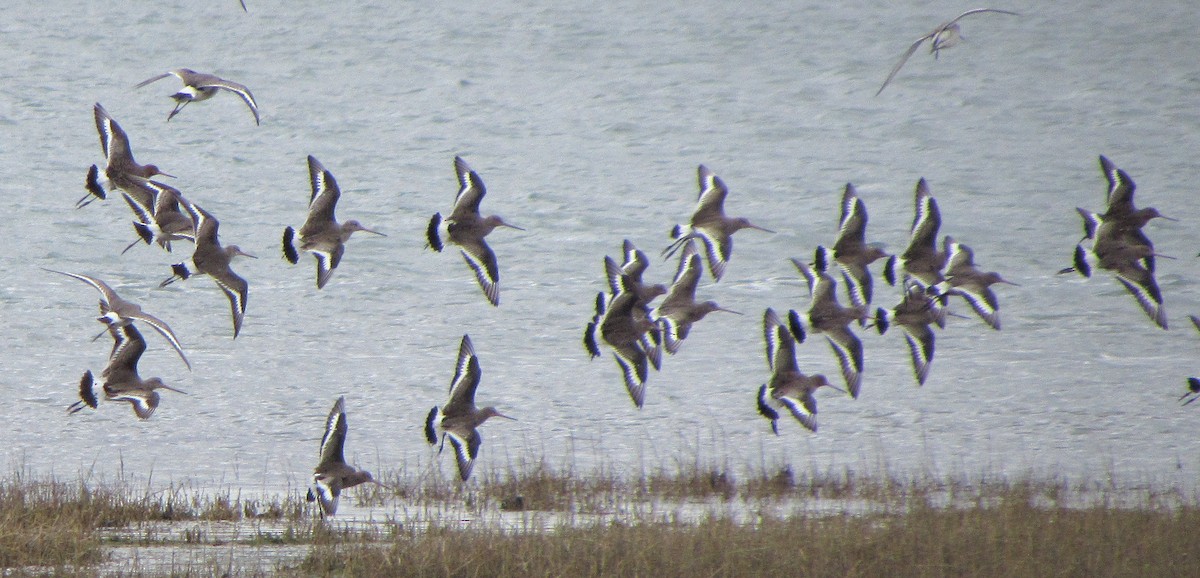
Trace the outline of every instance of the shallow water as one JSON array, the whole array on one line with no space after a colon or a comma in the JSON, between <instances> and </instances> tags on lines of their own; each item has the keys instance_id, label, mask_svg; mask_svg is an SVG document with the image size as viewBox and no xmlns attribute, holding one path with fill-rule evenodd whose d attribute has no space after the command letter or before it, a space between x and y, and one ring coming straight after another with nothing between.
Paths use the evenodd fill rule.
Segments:
<instances>
[{"instance_id":1,"label":"shallow water","mask_svg":"<svg viewBox=\"0 0 1200 578\"><path fill-rule=\"evenodd\" d=\"M1200 372L1199 339L1185 315L1200 312L1191 224L1200 214L1193 187L1200 122L1200 14L1181 3L1095 2L1072 6L1027 2L1005 5L1023 16L981 15L963 22L964 43L935 60L918 52L879 98L871 96L911 39L964 8L948 2L871 6L773 2L662 7L634 2L470 5L454 8L375 2L251 2L248 15L233 2L157 2L155 6L50 0L15 11L0 27L9 81L0 85L0 166L9 250L0 255L0 390L8 395L0 457L36 473L285 492L304 487L314 464L324 418L337 395L348 396L350 462L374 471L425 468L434 458L420 431L428 408L444 401L461 335L471 334L484 371L477 399L520 420L488 422L477 473L544 456L550 463L640 471L700 460L748 469L785 464L804 469L1103 477L1190 485L1200 478L1198 407L1177 405L1186 377ZM1004 330L992 331L967 311L940 333L930 379L916 388L902 337L864 333L866 371L860 400L822 391L817 435L786 419L777 438L755 410L754 393L767 376L761 333L762 309L808 308L805 286L788 261L834 240L841 187L852 180L871 213L868 237L899 251L908 240L914 182L926 176L943 212L943 232L974 248L979 264L1021 284L998 287ZM671 226L691 216L700 162L715 170L732 188L726 209L779 233L741 232L724 280L702 282L698 294L747 315L712 314L650 380L645 409L632 407L611 357L589 361L579 339L603 280L602 259L628 238L656 257L648 279L669 280L675 265L656 258ZM261 257L234 263L251 287L243 335L233 341L224 295L205 277L156 289L188 247L170 255L144 246L119 254L133 236L125 206L116 198L75 211L87 165L100 161L90 108L101 101L130 135L136 157L180 177L171 183L222 220L221 238ZM1074 206L1100 208L1105 188L1096 155L1105 153L1138 181L1140 202L1181 220L1147 226L1160 252L1159 277L1173 329L1158 331L1112 278L1057 276L1080 233ZM87 341L96 331L94 290L37 267L94 274L175 327L194 367L189 371L153 332L140 369L190 393L166 394L157 414L144 423L116 404L67 417L82 371L103 369L110 344ZM501 307L490 308L458 255L423 250L425 225L431 213L449 211L456 189L451 159L465 157L489 186L483 208L528 230L499 230L489 238L502 270ZM317 292L311 259L291 267L279 257L279 234L304 219L309 153L334 173L344 193L338 212L389 235L354 237L334 280ZM193 105L166 124L174 78L132 90L144 78L182 65L248 84L262 108L262 127L231 94ZM835 358L818 338L798 348L802 370L837 375ZM876 304L891 307L899 295L879 280Z\"/></svg>"}]
</instances>

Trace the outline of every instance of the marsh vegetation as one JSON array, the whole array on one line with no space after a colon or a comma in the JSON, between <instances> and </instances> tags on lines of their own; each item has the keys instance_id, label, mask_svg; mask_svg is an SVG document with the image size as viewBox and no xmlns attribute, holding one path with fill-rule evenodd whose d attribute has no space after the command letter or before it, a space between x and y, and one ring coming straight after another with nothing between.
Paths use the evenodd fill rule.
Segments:
<instances>
[{"instance_id":1,"label":"marsh vegetation","mask_svg":"<svg viewBox=\"0 0 1200 578\"><path fill-rule=\"evenodd\" d=\"M152 491L122 483L66 482L15 473L0 482L0 565L9 573L141 575L161 572L357 576L410 575L482 576L755 575L864 576L987 576L1040 575L1093 576L1200 575L1200 556L1187 538L1200 530L1200 507L1194 494L1153 485L1128 486L1109 480L985 477L974 479L796 472L788 468L743 473L692 463L627 476L606 470L581 472L534 461L487 472L466 486L434 472L393 471L382 476L388 487L351 491L344 496L351 516L322 519L299 491L266 499L237 493L176 487ZM164 554L167 565L141 567L122 559L135 546L143 559L195 546L222 546L200 564ZM242 567L220 553L250 550L269 559L276 548L293 552L264 566Z\"/></svg>"}]
</instances>

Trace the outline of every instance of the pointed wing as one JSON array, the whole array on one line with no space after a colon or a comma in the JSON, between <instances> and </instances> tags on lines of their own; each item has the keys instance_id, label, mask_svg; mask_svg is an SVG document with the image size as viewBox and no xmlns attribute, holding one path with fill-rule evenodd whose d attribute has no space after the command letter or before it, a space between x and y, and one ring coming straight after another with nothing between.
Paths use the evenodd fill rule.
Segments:
<instances>
[{"instance_id":1,"label":"pointed wing","mask_svg":"<svg viewBox=\"0 0 1200 578\"><path fill-rule=\"evenodd\" d=\"M497 306L499 301L499 277L497 261L494 253L482 238L478 242L463 246L461 252L465 261L474 272L480 286L491 305Z\"/></svg>"},{"instance_id":2,"label":"pointed wing","mask_svg":"<svg viewBox=\"0 0 1200 578\"><path fill-rule=\"evenodd\" d=\"M923 385L928 375L935 348L935 336L931 328L927 325L919 325L915 326L906 324L902 327L909 347L914 373L919 385Z\"/></svg>"},{"instance_id":3,"label":"pointed wing","mask_svg":"<svg viewBox=\"0 0 1200 578\"><path fill-rule=\"evenodd\" d=\"M916 257L927 252L936 252L936 242L941 223L941 217L936 201L932 196L925 179L921 178L917 184L915 196L915 213L909 245L902 257L908 259Z\"/></svg>"},{"instance_id":4,"label":"pointed wing","mask_svg":"<svg viewBox=\"0 0 1200 578\"><path fill-rule=\"evenodd\" d=\"M683 342L689 334L692 323L667 316L660 319L663 329L663 335L667 352L673 355L678 352Z\"/></svg>"},{"instance_id":5,"label":"pointed wing","mask_svg":"<svg viewBox=\"0 0 1200 578\"><path fill-rule=\"evenodd\" d=\"M795 358L795 339L773 310L768 308L764 316L764 336L768 365L777 375L798 370Z\"/></svg>"},{"instance_id":6,"label":"pointed wing","mask_svg":"<svg viewBox=\"0 0 1200 578\"><path fill-rule=\"evenodd\" d=\"M1106 218L1117 217L1127 215L1135 211L1134 200L1135 184L1128 174L1118 168L1102 154L1099 158L1101 167L1108 182L1109 186L1106 196L1107 204Z\"/></svg>"},{"instance_id":7,"label":"pointed wing","mask_svg":"<svg viewBox=\"0 0 1200 578\"><path fill-rule=\"evenodd\" d=\"M816 290L820 284L815 272L809 265L804 263L798 259L792 258L791 260L796 269L803 275L807 283L811 300L816 300Z\"/></svg>"},{"instance_id":8,"label":"pointed wing","mask_svg":"<svg viewBox=\"0 0 1200 578\"><path fill-rule=\"evenodd\" d=\"M715 280L719 281L723 275L732 252L733 245L732 236L720 231L712 231L705 228L698 228L696 233L704 243L708 262L711 274Z\"/></svg>"},{"instance_id":9,"label":"pointed wing","mask_svg":"<svg viewBox=\"0 0 1200 578\"><path fill-rule=\"evenodd\" d=\"M810 391L806 391L801 397L794 397L791 395L784 395L777 398L803 426L813 432L817 432L816 413L816 403L815 399Z\"/></svg>"},{"instance_id":10,"label":"pointed wing","mask_svg":"<svg viewBox=\"0 0 1200 578\"><path fill-rule=\"evenodd\" d=\"M693 215L692 222L697 223L717 215L724 215L723 204L728 193L728 189L721 179L704 166L700 164L699 171L700 190L697 207Z\"/></svg>"},{"instance_id":11,"label":"pointed wing","mask_svg":"<svg viewBox=\"0 0 1200 578\"><path fill-rule=\"evenodd\" d=\"M140 332L131 323L121 327L120 336L115 345L108 364L101 374L108 381L117 383L137 380L137 364L146 349L146 344ZM110 334L117 338L119 333L110 327Z\"/></svg>"},{"instance_id":12,"label":"pointed wing","mask_svg":"<svg viewBox=\"0 0 1200 578\"><path fill-rule=\"evenodd\" d=\"M332 516L336 514L339 501L341 488L336 477L326 477L318 474L314 476L315 497L319 502L323 516Z\"/></svg>"},{"instance_id":13,"label":"pointed wing","mask_svg":"<svg viewBox=\"0 0 1200 578\"><path fill-rule=\"evenodd\" d=\"M1161 328L1167 329L1167 322L1164 310L1162 306L1162 296L1153 274L1141 267L1128 266L1117 273L1117 279L1135 299L1146 314Z\"/></svg>"},{"instance_id":14,"label":"pointed wing","mask_svg":"<svg viewBox=\"0 0 1200 578\"><path fill-rule=\"evenodd\" d=\"M463 378L467 371L470 358L477 357L472 342L467 334L464 334L463 338L460 343L460 347L456 359L456 366L454 375L450 384L449 391L452 393L455 387Z\"/></svg>"},{"instance_id":15,"label":"pointed wing","mask_svg":"<svg viewBox=\"0 0 1200 578\"><path fill-rule=\"evenodd\" d=\"M1097 231L1101 224L1101 217L1097 214L1082 208L1075 208L1082 218L1084 231L1084 239L1093 239L1096 235Z\"/></svg>"},{"instance_id":16,"label":"pointed wing","mask_svg":"<svg viewBox=\"0 0 1200 578\"><path fill-rule=\"evenodd\" d=\"M850 266L840 263L842 270L842 276L846 286L847 296L852 304L857 307L867 307L871 301L873 290L873 281L869 271L864 267L856 265Z\"/></svg>"},{"instance_id":17,"label":"pointed wing","mask_svg":"<svg viewBox=\"0 0 1200 578\"><path fill-rule=\"evenodd\" d=\"M94 103L94 118L103 152L111 167L114 159L133 159L128 137L125 132L99 103Z\"/></svg>"},{"instance_id":18,"label":"pointed wing","mask_svg":"<svg viewBox=\"0 0 1200 578\"><path fill-rule=\"evenodd\" d=\"M321 465L345 463L343 450L348 428L346 417L344 396L338 398L327 417L319 453Z\"/></svg>"},{"instance_id":19,"label":"pointed wing","mask_svg":"<svg viewBox=\"0 0 1200 578\"><path fill-rule=\"evenodd\" d=\"M833 247L835 254L841 251L846 247L852 245L860 245L865 243L865 228L867 224L868 217L865 206L857 196L856 191L852 184L847 183L843 195L841 206L841 217L839 223L839 232L837 240Z\"/></svg>"},{"instance_id":20,"label":"pointed wing","mask_svg":"<svg viewBox=\"0 0 1200 578\"><path fill-rule=\"evenodd\" d=\"M954 291L962 296L981 319L987 323L994 329L1000 330L1000 323L997 298L991 289L986 287L980 288L972 286L958 288Z\"/></svg>"},{"instance_id":21,"label":"pointed wing","mask_svg":"<svg viewBox=\"0 0 1200 578\"><path fill-rule=\"evenodd\" d=\"M624 261L621 267L622 272L640 282L644 271L648 268L649 260L643 251L638 250L629 240L623 240Z\"/></svg>"},{"instance_id":22,"label":"pointed wing","mask_svg":"<svg viewBox=\"0 0 1200 578\"><path fill-rule=\"evenodd\" d=\"M340 197L340 189L332 174L314 157L310 155L308 159L308 165L310 177L311 192L308 217L302 230L309 228L309 223L321 223L336 222L335 213L336 205Z\"/></svg>"},{"instance_id":23,"label":"pointed wing","mask_svg":"<svg viewBox=\"0 0 1200 578\"><path fill-rule=\"evenodd\" d=\"M314 256L317 262L317 285L318 289L323 288L332 276L344 253L345 247L343 244L339 243L333 247L332 251L314 250L310 251Z\"/></svg>"},{"instance_id":24,"label":"pointed wing","mask_svg":"<svg viewBox=\"0 0 1200 578\"><path fill-rule=\"evenodd\" d=\"M157 81L162 79L174 75L178 76L174 71L170 71L154 76L139 83L134 86L135 89L140 88Z\"/></svg>"},{"instance_id":25,"label":"pointed wing","mask_svg":"<svg viewBox=\"0 0 1200 578\"><path fill-rule=\"evenodd\" d=\"M840 330L827 335L827 339L832 349L837 356L848 390L852 397L857 398L860 390L861 382L861 375L863 364L863 353L861 341L845 327Z\"/></svg>"},{"instance_id":26,"label":"pointed wing","mask_svg":"<svg viewBox=\"0 0 1200 578\"><path fill-rule=\"evenodd\" d=\"M177 338L174 333L168 325L160 319L156 317L141 311L126 314L131 319L143 322L149 325L154 329L168 341L176 351L189 370L191 369L190 363L187 359Z\"/></svg>"},{"instance_id":27,"label":"pointed wing","mask_svg":"<svg viewBox=\"0 0 1200 578\"><path fill-rule=\"evenodd\" d=\"M780 335L776 332L777 328L782 327L782 323L775 311L768 307L764 313L763 324L764 343L766 348L765 353L769 369L774 369L776 355L780 345Z\"/></svg>"},{"instance_id":28,"label":"pointed wing","mask_svg":"<svg viewBox=\"0 0 1200 578\"><path fill-rule=\"evenodd\" d=\"M105 303L110 304L115 301L120 301L120 298L116 295L114 290L101 280L90 276L43 268L44 271L52 272L77 279L90 285L99 291Z\"/></svg>"},{"instance_id":29,"label":"pointed wing","mask_svg":"<svg viewBox=\"0 0 1200 578\"><path fill-rule=\"evenodd\" d=\"M623 268L619 265L610 256L605 256L605 272L610 291L614 295L622 291L622 278L624 275Z\"/></svg>"},{"instance_id":30,"label":"pointed wing","mask_svg":"<svg viewBox=\"0 0 1200 578\"><path fill-rule=\"evenodd\" d=\"M932 32L923 36L914 41L910 47L905 51L897 62L892 68L884 82L874 95L878 96L882 91L892 80L907 61L923 42L934 37Z\"/></svg>"},{"instance_id":31,"label":"pointed wing","mask_svg":"<svg viewBox=\"0 0 1200 578\"><path fill-rule=\"evenodd\" d=\"M684 253L678 273L667 295L658 309L668 316L684 312L695 303L695 293L702 270L699 257L694 251Z\"/></svg>"},{"instance_id":32,"label":"pointed wing","mask_svg":"<svg viewBox=\"0 0 1200 578\"><path fill-rule=\"evenodd\" d=\"M117 392L107 395L107 398L112 401L124 401L130 403L133 410L137 417L143 420L148 419L151 417L159 405L160 397L156 391L130 390L126 391Z\"/></svg>"},{"instance_id":33,"label":"pointed wing","mask_svg":"<svg viewBox=\"0 0 1200 578\"><path fill-rule=\"evenodd\" d=\"M964 244L953 241L950 237L946 237L948 258L947 263L946 277L951 277L976 273L977 270L973 260L973 250Z\"/></svg>"},{"instance_id":34,"label":"pointed wing","mask_svg":"<svg viewBox=\"0 0 1200 578\"><path fill-rule=\"evenodd\" d=\"M230 269L223 274L212 277L224 293L230 302L232 318L234 327L234 339L239 335L243 320L248 296L248 283L243 279L235 274Z\"/></svg>"},{"instance_id":35,"label":"pointed wing","mask_svg":"<svg viewBox=\"0 0 1200 578\"><path fill-rule=\"evenodd\" d=\"M456 460L461 481L467 481L469 478L482 441L480 435L476 429L472 429L466 439L461 438L455 431L448 431L447 436L450 440L455 453Z\"/></svg>"},{"instance_id":36,"label":"pointed wing","mask_svg":"<svg viewBox=\"0 0 1200 578\"><path fill-rule=\"evenodd\" d=\"M454 417L471 414L475 411L474 399L476 390L481 380L481 370L477 356L471 355L467 360L465 369L453 385L449 400L442 409L443 414L449 417Z\"/></svg>"},{"instance_id":37,"label":"pointed wing","mask_svg":"<svg viewBox=\"0 0 1200 578\"><path fill-rule=\"evenodd\" d=\"M257 104L252 94L247 87L242 84L214 77L215 79L196 85L201 88L216 88L232 92L238 95L245 103L254 115L256 121L256 125L260 124L260 117Z\"/></svg>"},{"instance_id":38,"label":"pointed wing","mask_svg":"<svg viewBox=\"0 0 1200 578\"><path fill-rule=\"evenodd\" d=\"M479 217L479 206L486 193L486 189L483 182L477 173L472 170L462 158L455 156L455 170L460 185L460 189L456 196L454 207L449 219L454 221Z\"/></svg>"},{"instance_id":39,"label":"pointed wing","mask_svg":"<svg viewBox=\"0 0 1200 578\"><path fill-rule=\"evenodd\" d=\"M625 385L630 396L636 407L642 407L644 402L645 384L648 373L648 361L645 353L635 342L614 347L614 356L622 371Z\"/></svg>"},{"instance_id":40,"label":"pointed wing","mask_svg":"<svg viewBox=\"0 0 1200 578\"><path fill-rule=\"evenodd\" d=\"M979 13L990 12L1011 15L1019 15L1018 13L1000 9L982 8L967 10L942 26L943 29L957 22L966 16Z\"/></svg>"}]
</instances>

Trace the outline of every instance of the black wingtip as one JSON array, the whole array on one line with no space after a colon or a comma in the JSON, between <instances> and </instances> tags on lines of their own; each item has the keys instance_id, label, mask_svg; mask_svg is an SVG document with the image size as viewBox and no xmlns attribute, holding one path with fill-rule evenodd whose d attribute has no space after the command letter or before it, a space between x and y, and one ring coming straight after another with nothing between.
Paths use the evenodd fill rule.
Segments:
<instances>
[{"instance_id":1,"label":"black wingtip","mask_svg":"<svg viewBox=\"0 0 1200 578\"><path fill-rule=\"evenodd\" d=\"M291 226L286 227L283 235L282 244L283 253L285 258L289 263L294 264L298 262L299 255L294 245L294 239L295 231Z\"/></svg>"},{"instance_id":2,"label":"black wingtip","mask_svg":"<svg viewBox=\"0 0 1200 578\"><path fill-rule=\"evenodd\" d=\"M889 327L889 322L886 314L886 310L882 308L877 308L875 321L875 325L878 332L881 335L885 334Z\"/></svg>"},{"instance_id":3,"label":"black wingtip","mask_svg":"<svg viewBox=\"0 0 1200 578\"><path fill-rule=\"evenodd\" d=\"M427 238L427 246L438 252L442 251L444 247L439 235L439 229L442 219L440 213L435 213L429 223L426 234Z\"/></svg>"},{"instance_id":4,"label":"black wingtip","mask_svg":"<svg viewBox=\"0 0 1200 578\"><path fill-rule=\"evenodd\" d=\"M426 441L431 445L435 445L437 441L436 431L434 421L437 415L438 407L434 406L430 411L427 416L424 429Z\"/></svg>"}]
</instances>

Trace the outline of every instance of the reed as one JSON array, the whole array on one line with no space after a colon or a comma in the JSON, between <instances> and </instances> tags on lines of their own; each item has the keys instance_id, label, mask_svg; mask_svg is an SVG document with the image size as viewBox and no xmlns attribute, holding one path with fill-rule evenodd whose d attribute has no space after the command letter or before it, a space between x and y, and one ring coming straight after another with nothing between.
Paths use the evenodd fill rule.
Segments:
<instances>
[{"instance_id":1,"label":"reed","mask_svg":"<svg viewBox=\"0 0 1200 578\"><path fill-rule=\"evenodd\" d=\"M1200 560L1185 537L1200 533L1200 500L1180 489L1151 484L1123 487L1110 480L1068 480L1052 476L907 477L893 474L862 475L851 470L800 473L787 466L738 471L728 465L686 460L646 471L620 474L608 467L586 472L536 459L482 472L467 485L427 467L388 472L389 487L356 488L347 496L362 505L400 508L380 515L388 521L346 524L339 518L321 520L299 494L277 499L248 499L231 490L212 491L172 486L158 492L117 483L41 481L21 472L0 481L0 569L52 568L65 575L95 567L107 558L107 545L132 543L165 548L200 545L309 547L305 561L279 570L282 574L368 576L382 575L521 576L685 575L928 576L1064 575L1069 576L1200 575ZM499 510L526 510L515 527L490 525ZM465 525L459 520L464 507L478 521ZM208 569L184 567L178 571L205 573Z\"/></svg>"},{"instance_id":2,"label":"reed","mask_svg":"<svg viewBox=\"0 0 1200 578\"><path fill-rule=\"evenodd\" d=\"M764 517L754 524L741 524L727 518L711 517L694 524L614 523L565 528L545 533L439 529L399 536L388 544L352 542L316 546L303 564L289 570L299 575L375 576L386 575L504 576L721 576L760 575L941 577L946 576L1200 576L1200 558L1186 537L1200 529L1200 511L1194 505L1172 510L1132 510L1099 506L1082 509L1036 506L1020 491L1000 496L998 505L978 504L964 508L917 505L902 513L812 517L796 515L779 518Z\"/></svg>"}]
</instances>

